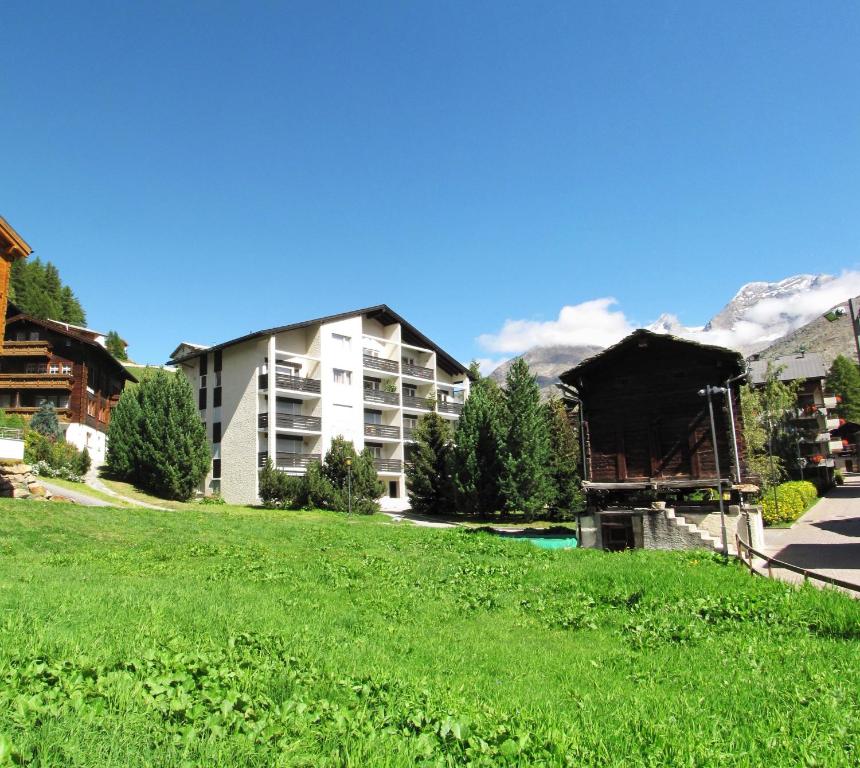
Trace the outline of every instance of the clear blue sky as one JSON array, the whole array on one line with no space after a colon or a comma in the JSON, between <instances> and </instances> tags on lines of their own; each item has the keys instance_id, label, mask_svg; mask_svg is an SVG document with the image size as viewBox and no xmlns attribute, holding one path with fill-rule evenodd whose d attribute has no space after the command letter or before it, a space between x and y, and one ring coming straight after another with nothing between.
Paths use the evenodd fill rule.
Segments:
<instances>
[{"instance_id":1,"label":"clear blue sky","mask_svg":"<svg viewBox=\"0 0 860 768\"><path fill-rule=\"evenodd\" d=\"M860 5L853 2L420 2L50 3L29 1L3 3L0 88L3 177L0 211L45 259L53 260L82 299L93 327L121 330L137 360L162 361L180 339L214 343L257 329L370 304L387 303L462 360L485 355L474 338L497 331L506 319L551 319L562 306L611 295L635 323L672 310L686 323L703 323L746 281L852 268L860 261Z\"/></svg>"}]
</instances>

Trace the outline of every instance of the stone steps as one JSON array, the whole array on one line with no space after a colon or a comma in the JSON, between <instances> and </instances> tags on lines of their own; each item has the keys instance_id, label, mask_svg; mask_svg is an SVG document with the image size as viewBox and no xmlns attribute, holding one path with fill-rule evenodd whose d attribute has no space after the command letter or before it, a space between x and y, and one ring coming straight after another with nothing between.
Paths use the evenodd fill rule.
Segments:
<instances>
[{"instance_id":1,"label":"stone steps","mask_svg":"<svg viewBox=\"0 0 860 768\"><path fill-rule=\"evenodd\" d=\"M665 512L667 520L672 524L685 531L692 537L701 543L704 548L710 549L718 553L722 553L722 543L720 539L714 536L709 532L699 527L693 523L687 522L684 517L676 515L673 510L667 509ZM729 547L729 555L737 554L730 542Z\"/></svg>"}]
</instances>

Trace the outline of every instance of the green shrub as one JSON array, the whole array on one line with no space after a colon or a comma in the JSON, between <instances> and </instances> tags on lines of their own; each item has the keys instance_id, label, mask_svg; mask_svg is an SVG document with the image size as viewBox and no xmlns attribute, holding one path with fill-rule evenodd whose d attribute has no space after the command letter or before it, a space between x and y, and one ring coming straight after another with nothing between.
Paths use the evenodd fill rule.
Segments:
<instances>
[{"instance_id":1,"label":"green shrub","mask_svg":"<svg viewBox=\"0 0 860 768\"><path fill-rule=\"evenodd\" d=\"M806 481L793 481L784 483L776 487L776 503L774 499L774 489L769 490L763 494L762 501L763 519L765 523L769 525L794 522L808 510L818 497L818 493L813 483Z\"/></svg>"},{"instance_id":2,"label":"green shrub","mask_svg":"<svg viewBox=\"0 0 860 768\"><path fill-rule=\"evenodd\" d=\"M42 404L38 412L33 415L30 421L30 428L43 436L57 440L62 436L62 430L53 404L47 402Z\"/></svg>"},{"instance_id":3,"label":"green shrub","mask_svg":"<svg viewBox=\"0 0 860 768\"><path fill-rule=\"evenodd\" d=\"M213 494L211 495L203 496L199 501L200 504L205 505L221 506L226 504L225 500L218 494Z\"/></svg>"},{"instance_id":4,"label":"green shrub","mask_svg":"<svg viewBox=\"0 0 860 768\"><path fill-rule=\"evenodd\" d=\"M33 430L28 430L25 434L25 448L24 459L27 464L35 464L41 462L51 466L53 458L53 441Z\"/></svg>"},{"instance_id":5,"label":"green shrub","mask_svg":"<svg viewBox=\"0 0 860 768\"><path fill-rule=\"evenodd\" d=\"M834 473L834 481L837 486L842 486L845 482L844 473L840 470L836 470Z\"/></svg>"}]
</instances>

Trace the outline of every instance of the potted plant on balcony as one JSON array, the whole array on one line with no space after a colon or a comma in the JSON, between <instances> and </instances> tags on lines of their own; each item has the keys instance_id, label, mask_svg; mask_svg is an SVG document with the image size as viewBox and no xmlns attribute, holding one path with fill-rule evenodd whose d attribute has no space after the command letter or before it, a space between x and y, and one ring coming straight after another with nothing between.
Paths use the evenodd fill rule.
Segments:
<instances>
[{"instance_id":1,"label":"potted plant on balcony","mask_svg":"<svg viewBox=\"0 0 860 768\"><path fill-rule=\"evenodd\" d=\"M392 379L387 379L381 383L381 390L388 393L397 394L397 387L396 382Z\"/></svg>"}]
</instances>

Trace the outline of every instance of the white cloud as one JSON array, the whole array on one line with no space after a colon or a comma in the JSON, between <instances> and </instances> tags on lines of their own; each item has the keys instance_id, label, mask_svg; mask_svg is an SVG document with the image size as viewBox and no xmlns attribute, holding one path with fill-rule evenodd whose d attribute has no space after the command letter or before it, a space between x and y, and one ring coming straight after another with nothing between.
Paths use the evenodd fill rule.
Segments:
<instances>
[{"instance_id":1,"label":"white cloud","mask_svg":"<svg viewBox=\"0 0 860 768\"><path fill-rule=\"evenodd\" d=\"M557 319L548 321L518 320L506 320L501 330L495 334L484 334L478 337L478 342L483 348L496 353L519 354L534 346L569 345L586 345L607 346L620 340L633 329L623 312L611 309L618 303L612 298L601 298L575 305L562 307Z\"/></svg>"},{"instance_id":2,"label":"white cloud","mask_svg":"<svg viewBox=\"0 0 860 768\"><path fill-rule=\"evenodd\" d=\"M498 367L510 358L500 358L496 359L486 358L476 358L479 365L481 374L487 376Z\"/></svg>"},{"instance_id":3,"label":"white cloud","mask_svg":"<svg viewBox=\"0 0 860 768\"><path fill-rule=\"evenodd\" d=\"M759 299L744 311L730 328L685 327L671 314L662 315L650 328L659 332L667 332L704 343L719 345L750 352L763 348L770 343L810 322L828 310L860 294L860 271L847 271L834 278L823 276L805 283L796 291ZM615 343L635 329L614 298L601 298L563 307L555 320L543 321L507 319L497 333L484 334L478 337L478 344L489 352L515 355L537 346L568 345L593 345L605 347ZM485 358L482 362L482 370L497 366L504 361Z\"/></svg>"}]
</instances>

